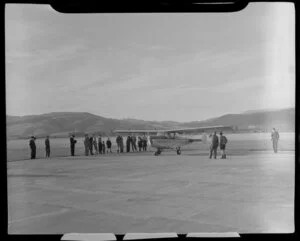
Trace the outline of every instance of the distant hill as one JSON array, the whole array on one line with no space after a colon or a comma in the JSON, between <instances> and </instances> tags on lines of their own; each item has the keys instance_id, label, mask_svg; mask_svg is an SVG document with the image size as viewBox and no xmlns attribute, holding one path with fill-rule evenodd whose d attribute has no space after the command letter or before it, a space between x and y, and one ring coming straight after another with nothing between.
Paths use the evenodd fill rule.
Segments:
<instances>
[{"instance_id":1,"label":"distant hill","mask_svg":"<svg viewBox=\"0 0 300 241\"><path fill-rule=\"evenodd\" d=\"M170 125L164 125L157 122L133 120L122 120L106 118L88 113L82 112L55 112L39 115L33 115L20 117L14 116L7 116L7 136L9 139L16 138L27 138L32 135L39 137L43 137L49 135L59 137L67 136L71 133L74 133L78 136L82 136L86 133L100 133L110 135L112 130L117 129L164 129L170 127Z\"/></svg>"},{"instance_id":2,"label":"distant hill","mask_svg":"<svg viewBox=\"0 0 300 241\"><path fill-rule=\"evenodd\" d=\"M84 112L56 112L38 115L22 116L7 116L6 120L7 124L7 139L18 138L27 138L32 135L39 137L50 135L54 137L64 137L69 135L69 133L74 133L78 136L82 136L85 133L100 133L108 135L115 129L165 129L189 127L198 127L210 125L230 125L237 126L239 130L254 131L270 131L273 126L277 128L281 131L294 131L295 108L292 108L279 110L253 111L237 114L230 114L202 121L196 121L183 123L171 121L149 121L133 119L121 119L123 120L107 118Z\"/></svg>"},{"instance_id":3,"label":"distant hill","mask_svg":"<svg viewBox=\"0 0 300 241\"><path fill-rule=\"evenodd\" d=\"M275 110L271 110L261 111L263 110L245 112L240 114L230 114L224 115L220 117L211 119L206 121L197 121L188 123L184 123L183 126L192 127L199 127L207 125L230 125L237 126L239 130L249 130L266 131L270 131L274 127L282 131L294 131L295 127L295 108L289 108L287 109Z\"/></svg>"}]
</instances>

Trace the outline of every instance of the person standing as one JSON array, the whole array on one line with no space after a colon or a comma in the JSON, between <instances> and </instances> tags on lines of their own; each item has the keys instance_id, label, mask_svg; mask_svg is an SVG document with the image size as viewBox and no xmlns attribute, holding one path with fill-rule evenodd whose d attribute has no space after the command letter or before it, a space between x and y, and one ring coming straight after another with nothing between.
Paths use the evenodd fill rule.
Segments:
<instances>
[{"instance_id":1,"label":"person standing","mask_svg":"<svg viewBox=\"0 0 300 241\"><path fill-rule=\"evenodd\" d=\"M102 154L102 143L101 134L98 138L98 148L99 154Z\"/></svg>"},{"instance_id":2,"label":"person standing","mask_svg":"<svg viewBox=\"0 0 300 241\"><path fill-rule=\"evenodd\" d=\"M129 143L131 151L134 152L133 148L133 144L132 137L131 134L129 137L130 143Z\"/></svg>"},{"instance_id":3,"label":"person standing","mask_svg":"<svg viewBox=\"0 0 300 241\"><path fill-rule=\"evenodd\" d=\"M133 134L131 137L131 147L133 152L137 151L136 142L136 138Z\"/></svg>"},{"instance_id":4,"label":"person standing","mask_svg":"<svg viewBox=\"0 0 300 241\"><path fill-rule=\"evenodd\" d=\"M226 145L228 141L226 137L226 135L225 137L221 131L220 134L220 145L221 155L221 159L226 159L226 155L225 151Z\"/></svg>"},{"instance_id":5,"label":"person standing","mask_svg":"<svg viewBox=\"0 0 300 241\"><path fill-rule=\"evenodd\" d=\"M46 158L50 158L50 143L49 136L46 136L45 143L46 157Z\"/></svg>"},{"instance_id":6,"label":"person standing","mask_svg":"<svg viewBox=\"0 0 300 241\"><path fill-rule=\"evenodd\" d=\"M142 151L145 151L145 144L144 135L142 138Z\"/></svg>"},{"instance_id":7,"label":"person standing","mask_svg":"<svg viewBox=\"0 0 300 241\"><path fill-rule=\"evenodd\" d=\"M88 156L89 154L89 139L88 134L85 134L84 142L85 152L85 156Z\"/></svg>"},{"instance_id":8,"label":"person standing","mask_svg":"<svg viewBox=\"0 0 300 241\"><path fill-rule=\"evenodd\" d=\"M106 142L102 141L102 153L105 154L105 143Z\"/></svg>"},{"instance_id":9,"label":"person standing","mask_svg":"<svg viewBox=\"0 0 300 241\"><path fill-rule=\"evenodd\" d=\"M117 153L120 153L120 136L117 136L116 139L117 149Z\"/></svg>"},{"instance_id":10,"label":"person standing","mask_svg":"<svg viewBox=\"0 0 300 241\"><path fill-rule=\"evenodd\" d=\"M145 137L145 141L144 139L145 144L144 142L145 147L145 151L147 151L148 140L146 136Z\"/></svg>"},{"instance_id":11,"label":"person standing","mask_svg":"<svg viewBox=\"0 0 300 241\"><path fill-rule=\"evenodd\" d=\"M95 155L99 154L98 153L98 147L96 138L94 135L93 140L93 144L95 152Z\"/></svg>"},{"instance_id":12,"label":"person standing","mask_svg":"<svg viewBox=\"0 0 300 241\"><path fill-rule=\"evenodd\" d=\"M147 138L144 134L142 141L142 143L143 151L147 151Z\"/></svg>"},{"instance_id":13,"label":"person standing","mask_svg":"<svg viewBox=\"0 0 300 241\"><path fill-rule=\"evenodd\" d=\"M71 156L75 156L75 145L77 142L77 140L75 140L75 136L73 135L71 135L70 140L71 154Z\"/></svg>"},{"instance_id":14,"label":"person standing","mask_svg":"<svg viewBox=\"0 0 300 241\"><path fill-rule=\"evenodd\" d=\"M217 155L217 150L219 143L219 139L215 131L214 134L213 133L211 143L210 150L210 154L209 158L211 159L213 154L214 154L214 159L216 159Z\"/></svg>"},{"instance_id":15,"label":"person standing","mask_svg":"<svg viewBox=\"0 0 300 241\"><path fill-rule=\"evenodd\" d=\"M128 136L126 142L126 152L130 152L130 148L131 138L132 137Z\"/></svg>"},{"instance_id":16,"label":"person standing","mask_svg":"<svg viewBox=\"0 0 300 241\"><path fill-rule=\"evenodd\" d=\"M124 151L124 145L123 138L124 137L120 136L120 152L123 153Z\"/></svg>"},{"instance_id":17,"label":"person standing","mask_svg":"<svg viewBox=\"0 0 300 241\"><path fill-rule=\"evenodd\" d=\"M273 147L274 153L277 153L278 149L279 132L278 134L278 132L274 127L271 134L271 138L273 143Z\"/></svg>"},{"instance_id":18,"label":"person standing","mask_svg":"<svg viewBox=\"0 0 300 241\"><path fill-rule=\"evenodd\" d=\"M111 147L112 145L112 143L109 137L106 142L107 148L107 154L110 150L110 153L112 153Z\"/></svg>"},{"instance_id":19,"label":"person standing","mask_svg":"<svg viewBox=\"0 0 300 241\"><path fill-rule=\"evenodd\" d=\"M208 143L209 149L209 157L210 155L210 154L212 146L212 134L209 134L209 135L206 141Z\"/></svg>"},{"instance_id":20,"label":"person standing","mask_svg":"<svg viewBox=\"0 0 300 241\"><path fill-rule=\"evenodd\" d=\"M90 155L93 155L93 138L94 137L90 136L89 141L89 145Z\"/></svg>"},{"instance_id":21,"label":"person standing","mask_svg":"<svg viewBox=\"0 0 300 241\"><path fill-rule=\"evenodd\" d=\"M29 142L29 144L31 151L31 159L35 159L36 157L36 148L35 139L37 139L33 136L31 136L31 138Z\"/></svg>"},{"instance_id":22,"label":"person standing","mask_svg":"<svg viewBox=\"0 0 300 241\"><path fill-rule=\"evenodd\" d=\"M139 135L138 140L138 146L140 153L142 150L142 145L143 147L142 143L142 139Z\"/></svg>"}]
</instances>

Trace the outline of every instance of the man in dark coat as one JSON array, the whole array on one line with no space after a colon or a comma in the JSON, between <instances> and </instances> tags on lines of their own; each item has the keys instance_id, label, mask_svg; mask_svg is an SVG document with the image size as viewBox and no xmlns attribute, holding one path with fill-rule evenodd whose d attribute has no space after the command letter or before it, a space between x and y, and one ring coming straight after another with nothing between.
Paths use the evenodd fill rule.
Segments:
<instances>
[{"instance_id":1,"label":"man in dark coat","mask_svg":"<svg viewBox=\"0 0 300 241\"><path fill-rule=\"evenodd\" d=\"M145 147L145 151L147 151L148 140L146 136L144 142Z\"/></svg>"},{"instance_id":2,"label":"man in dark coat","mask_svg":"<svg viewBox=\"0 0 300 241\"><path fill-rule=\"evenodd\" d=\"M89 138L89 143L90 155L93 155L93 138L91 135Z\"/></svg>"},{"instance_id":3,"label":"man in dark coat","mask_svg":"<svg viewBox=\"0 0 300 241\"><path fill-rule=\"evenodd\" d=\"M120 136L117 136L116 139L117 149L117 153L120 153Z\"/></svg>"},{"instance_id":4,"label":"man in dark coat","mask_svg":"<svg viewBox=\"0 0 300 241\"><path fill-rule=\"evenodd\" d=\"M89 154L89 144L90 146L89 142L89 138L87 134L85 134L84 142L85 152L85 156L88 156Z\"/></svg>"},{"instance_id":5,"label":"man in dark coat","mask_svg":"<svg viewBox=\"0 0 300 241\"><path fill-rule=\"evenodd\" d=\"M102 154L102 140L100 135L98 138L98 148L99 154Z\"/></svg>"},{"instance_id":6,"label":"man in dark coat","mask_svg":"<svg viewBox=\"0 0 300 241\"><path fill-rule=\"evenodd\" d=\"M49 136L47 136L45 140L45 146L46 154L46 158L49 158L50 156L50 143Z\"/></svg>"},{"instance_id":7,"label":"man in dark coat","mask_svg":"<svg viewBox=\"0 0 300 241\"><path fill-rule=\"evenodd\" d=\"M71 156L75 156L75 145L77 142L77 140L75 140L75 136L73 135L71 135L70 140L71 154Z\"/></svg>"},{"instance_id":8,"label":"man in dark coat","mask_svg":"<svg viewBox=\"0 0 300 241\"><path fill-rule=\"evenodd\" d=\"M147 137L144 135L142 139L142 145L143 151L147 151Z\"/></svg>"},{"instance_id":9,"label":"man in dark coat","mask_svg":"<svg viewBox=\"0 0 300 241\"><path fill-rule=\"evenodd\" d=\"M102 141L102 153L105 154L105 152L106 146L105 148L105 143L106 142Z\"/></svg>"},{"instance_id":10,"label":"man in dark coat","mask_svg":"<svg viewBox=\"0 0 300 241\"><path fill-rule=\"evenodd\" d=\"M209 158L211 159L213 154L214 154L214 159L216 159L217 155L217 150L219 143L219 139L215 131L214 134L213 133L210 149L210 154Z\"/></svg>"},{"instance_id":11,"label":"man in dark coat","mask_svg":"<svg viewBox=\"0 0 300 241\"><path fill-rule=\"evenodd\" d=\"M109 137L106 142L107 150L107 154L110 150L110 153L112 153L111 146L112 148L112 143Z\"/></svg>"},{"instance_id":12,"label":"man in dark coat","mask_svg":"<svg viewBox=\"0 0 300 241\"><path fill-rule=\"evenodd\" d=\"M221 155L221 159L226 159L226 152L225 154L226 145L228 141L226 137L226 135L225 137L221 131L220 134L220 145Z\"/></svg>"},{"instance_id":13,"label":"man in dark coat","mask_svg":"<svg viewBox=\"0 0 300 241\"><path fill-rule=\"evenodd\" d=\"M132 137L128 136L126 142L126 152L130 152L130 148L131 138Z\"/></svg>"},{"instance_id":14,"label":"man in dark coat","mask_svg":"<svg viewBox=\"0 0 300 241\"><path fill-rule=\"evenodd\" d=\"M143 143L143 141L141 137L139 135L138 140L138 146L140 153L142 151Z\"/></svg>"},{"instance_id":15,"label":"man in dark coat","mask_svg":"<svg viewBox=\"0 0 300 241\"><path fill-rule=\"evenodd\" d=\"M35 137L33 136L31 136L31 140L30 138L29 144L31 151L31 159L35 159L36 157L36 150Z\"/></svg>"},{"instance_id":16,"label":"man in dark coat","mask_svg":"<svg viewBox=\"0 0 300 241\"><path fill-rule=\"evenodd\" d=\"M123 153L124 151L124 145L123 138L124 137L120 136L120 152Z\"/></svg>"}]
</instances>

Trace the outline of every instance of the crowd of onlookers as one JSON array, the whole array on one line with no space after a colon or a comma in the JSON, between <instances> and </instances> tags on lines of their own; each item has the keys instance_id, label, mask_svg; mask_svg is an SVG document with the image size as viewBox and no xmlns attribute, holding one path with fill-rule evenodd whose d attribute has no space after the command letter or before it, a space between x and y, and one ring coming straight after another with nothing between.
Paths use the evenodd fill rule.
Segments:
<instances>
[{"instance_id":1,"label":"crowd of onlookers","mask_svg":"<svg viewBox=\"0 0 300 241\"><path fill-rule=\"evenodd\" d=\"M108 136L105 142L104 138L100 135L90 135L86 134L83 141L84 143L85 152L84 152L86 156L91 155L96 155L101 154L112 153L112 142ZM117 153L130 152L130 151L135 152L147 151L148 138L144 135L145 136L138 136L138 138L134 135L128 135L126 141L124 141L123 136L120 135L116 137ZM217 155L217 150L220 146L221 154L221 159L226 159L226 152L225 154L226 145L228 141L221 131L220 133L220 137L218 137L216 132L215 132L209 136L210 149L209 158L212 158L213 155L216 160ZM271 134L271 138L273 145L273 149L275 153L277 153L278 147L279 133L274 127ZM36 137L32 136L30 140L29 144L31 151L31 159L36 159L36 145L35 143ZM75 156L75 146L77 142L74 135L70 135L70 144L71 156ZM46 157L49 158L50 156L50 141L48 135L45 140L45 145Z\"/></svg>"},{"instance_id":2,"label":"crowd of onlookers","mask_svg":"<svg viewBox=\"0 0 300 241\"><path fill-rule=\"evenodd\" d=\"M112 141L108 136L106 139L100 135L90 135L86 134L83 140L85 152L84 153L86 156L91 155L96 155L112 153ZM134 135L128 135L125 142L124 137L120 135L116 137L117 153L130 152L147 151L148 140L146 136L138 136L138 138ZM29 145L31 150L31 159L36 159L36 146L35 141L37 137L33 136L30 139ZM70 135L70 146L71 156L75 156L75 146L77 142L74 135ZM49 158L50 156L50 140L48 135L45 140L45 147L46 157Z\"/></svg>"}]
</instances>

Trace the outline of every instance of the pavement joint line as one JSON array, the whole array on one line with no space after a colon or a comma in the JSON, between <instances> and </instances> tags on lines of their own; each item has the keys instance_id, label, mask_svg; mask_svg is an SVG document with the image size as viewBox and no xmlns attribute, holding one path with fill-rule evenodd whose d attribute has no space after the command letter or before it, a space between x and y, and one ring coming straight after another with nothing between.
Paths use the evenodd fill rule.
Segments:
<instances>
[{"instance_id":1,"label":"pavement joint line","mask_svg":"<svg viewBox=\"0 0 300 241\"><path fill-rule=\"evenodd\" d=\"M66 212L71 210L74 209L81 211L86 211L91 212L93 211L85 208L79 208L76 206L72 205L70 206L63 206L63 209L66 209L64 210L60 210L56 212L52 212L44 214L39 215L31 216L27 218L17 220L13 220L10 222L8 223L15 223L13 222L23 221L29 219L35 218L52 215L56 215L57 214ZM138 218L140 217L134 214L132 216L130 213L126 213L118 211L104 209L99 209L97 210L107 214L113 213L112 214L120 215L124 217L129 217L127 216L134 218ZM190 219L191 217L199 214L205 211L201 211L199 212L191 214L193 215L184 216L184 220L189 221L194 221L196 220ZM183 220L181 219L182 217L180 216L176 216L171 218L173 220ZM160 216L151 216L145 217L144 215L144 218L158 217ZM41 205L45 204L47 205L49 203L39 202L38 204L42 204ZM98 212L93 215L99 215L99 213ZM37 204L37 203L31 202L29 203L36 204ZM260 203L258 202L250 202L253 203ZM203 197L206 199L207 201L207 197ZM233 201L231 200L226 200L229 201Z\"/></svg>"},{"instance_id":2,"label":"pavement joint line","mask_svg":"<svg viewBox=\"0 0 300 241\"><path fill-rule=\"evenodd\" d=\"M70 191L74 193L79 193L96 194L100 194L104 193L109 194L117 192L112 190L108 191L106 190L98 191L92 191L86 190L82 188L83 189L77 188L71 188L73 189L68 188L68 191ZM56 187L45 185L47 186L44 186L40 187L40 190L33 190L33 192L36 192L43 191L43 189L51 190L56 191L64 191L67 189L63 187ZM30 184L25 186L30 187L37 188L35 184ZM13 195L18 195L16 194L10 194ZM131 194L133 193L128 193Z\"/></svg>"},{"instance_id":3,"label":"pavement joint line","mask_svg":"<svg viewBox=\"0 0 300 241\"><path fill-rule=\"evenodd\" d=\"M200 199L208 200L219 201L223 201L233 203L231 202L244 203L258 204L263 202L261 201L264 201L263 204L270 205L278 207L287 208L293 207L294 206L290 205L287 207L283 205L270 202L267 202L266 204L266 200L260 200L254 201L246 200L248 201L232 199L229 198L225 199L223 198L219 198L203 196L201 197L197 197L197 199L202 200ZM68 208L80 210L90 211L92 210L87 209L83 209L79 208L74 205L65 206L58 203L54 204L62 207L63 208ZM28 203L44 205L49 205L49 203L41 202L28 202ZM125 213L123 213L123 216L129 216L136 217ZM111 213L118 214L120 214L119 210L117 213L116 213L113 211L108 211ZM101 211L107 213L107 210L103 210ZM114 199L115 198L107 200L105 201L114 200ZM190 198L193 200L196 198L194 197Z\"/></svg>"},{"instance_id":4,"label":"pavement joint line","mask_svg":"<svg viewBox=\"0 0 300 241\"><path fill-rule=\"evenodd\" d=\"M13 220L9 222L10 224L16 222L23 221L29 219L36 218L53 215L57 215L60 214L74 210L81 211L93 212L94 211L84 208L79 208L79 207L75 205L72 205L68 206L63 206L62 208L63 210L56 211L42 214L38 215L31 216L26 218L15 220ZM110 214L115 214L119 216L137 218L141 218L135 215L131 215L127 213L123 212L105 209L97 209L98 212L94 212L93 215L96 216L100 215L99 212L99 211L103 213ZM46 205L49 203L39 202L28 202L34 204Z\"/></svg>"},{"instance_id":5,"label":"pavement joint line","mask_svg":"<svg viewBox=\"0 0 300 241\"><path fill-rule=\"evenodd\" d=\"M74 188L72 189L67 189L70 191L77 193L100 194L103 193L111 194L112 193L122 193L117 191L111 190L103 190L91 191L79 188ZM242 186L254 186L250 184L231 183L215 182L202 182L199 184L210 184L208 185L215 184L229 185ZM44 185L39 187L41 189L47 189L47 190L51 189L55 191L65 191L65 188L63 187L54 187L50 185ZM26 184L26 187L32 187L36 188L36 185L34 184ZM187 188L187 186L191 187L189 186L195 185L195 181L193 184L191 180L190 183L185 187L180 187L183 188ZM272 188L276 189L278 188L274 186L272 187L268 186L267 189ZM179 189L175 187L171 189L177 190ZM35 191L43 191L41 190L32 190ZM144 181L146 182L150 182L152 181ZM133 193L129 193L127 194L131 194ZM155 183L155 182L151 182L153 183ZM124 180L119 180L122 181ZM12 187L14 186L9 186Z\"/></svg>"},{"instance_id":6,"label":"pavement joint line","mask_svg":"<svg viewBox=\"0 0 300 241\"><path fill-rule=\"evenodd\" d=\"M8 224L11 224L16 222L20 222L28 220L42 217L46 217L54 215L54 216L60 214L68 212L72 209L69 208L63 208L62 210L50 212L37 215L30 216L25 218L18 219L9 221Z\"/></svg>"}]
</instances>

